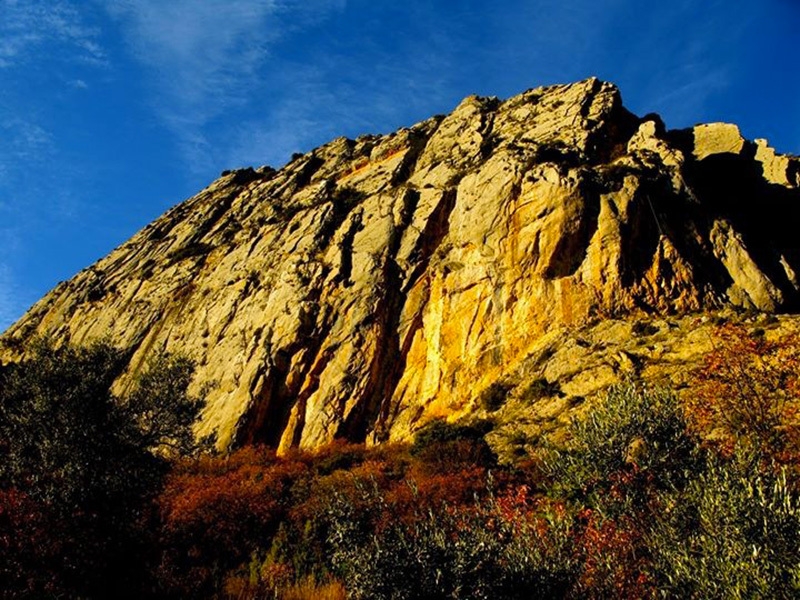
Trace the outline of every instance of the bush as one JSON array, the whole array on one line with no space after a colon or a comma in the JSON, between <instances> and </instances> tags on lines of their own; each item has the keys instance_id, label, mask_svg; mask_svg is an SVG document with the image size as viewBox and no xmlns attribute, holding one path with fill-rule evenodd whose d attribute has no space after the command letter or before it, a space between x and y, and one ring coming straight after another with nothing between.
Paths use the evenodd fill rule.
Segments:
<instances>
[{"instance_id":1,"label":"bush","mask_svg":"<svg viewBox=\"0 0 800 600\"><path fill-rule=\"evenodd\" d=\"M417 511L410 521L393 520L386 528L378 532L365 528L359 518L358 508L345 497L337 496L329 511L331 558L336 573L348 583L349 597L375 599L394 598L498 598L563 597L571 577L572 565L565 550L567 530L554 527L540 534L541 521L516 512L520 508L492 499L468 509L454 510L446 505ZM378 489L366 486L361 489L364 504L379 507L384 501Z\"/></svg>"},{"instance_id":2,"label":"bush","mask_svg":"<svg viewBox=\"0 0 800 600\"><path fill-rule=\"evenodd\" d=\"M525 402L532 403L543 398L561 395L562 394L560 386L558 382L550 382L545 378L536 378L526 388L522 394L522 398Z\"/></svg>"},{"instance_id":3,"label":"bush","mask_svg":"<svg viewBox=\"0 0 800 600\"><path fill-rule=\"evenodd\" d=\"M417 432L410 450L411 455L429 471L455 471L466 465L475 465L490 467L496 464L496 456L483 437L493 428L493 422L486 420L480 420L470 423L450 423L441 418L428 423Z\"/></svg>"},{"instance_id":4,"label":"bush","mask_svg":"<svg viewBox=\"0 0 800 600\"><path fill-rule=\"evenodd\" d=\"M650 336L654 335L659 332L658 327L651 323L644 321L637 321L633 323L631 330L635 336L644 337Z\"/></svg>"},{"instance_id":5,"label":"bush","mask_svg":"<svg viewBox=\"0 0 800 600\"><path fill-rule=\"evenodd\" d=\"M306 466L299 462L290 460L277 460L269 450L247 447L227 457L207 458L182 464L170 475L158 501L161 523L161 542L163 549L158 572L162 594L175 597L209 597L221 588L225 573L237 567L270 543L282 520L286 518L292 486L305 472Z\"/></svg>"},{"instance_id":6,"label":"bush","mask_svg":"<svg viewBox=\"0 0 800 600\"><path fill-rule=\"evenodd\" d=\"M543 459L555 492L565 494L569 497L583 498L598 505L613 498L607 494L616 484L628 482L632 473L639 480L647 479L662 487L680 486L699 460L694 439L688 434L682 412L675 398L666 391L646 388L635 384L626 384L614 387L581 418L574 418L569 425L567 448L550 447Z\"/></svg>"},{"instance_id":7,"label":"bush","mask_svg":"<svg viewBox=\"0 0 800 600\"><path fill-rule=\"evenodd\" d=\"M159 352L149 359L144 371L138 378L134 390L118 404L122 414L123 421L129 425L126 431L128 442L163 456L187 456L200 449L210 449L213 444L213 437L206 438L198 443L191 428L205 401L189 395L187 391L194 372L194 363L188 357Z\"/></svg>"},{"instance_id":8,"label":"bush","mask_svg":"<svg viewBox=\"0 0 800 600\"><path fill-rule=\"evenodd\" d=\"M785 460L795 459L799 450L797 417L800 399L800 339L795 333L774 341L767 340L763 334L754 335L741 326L727 324L717 330L714 337L715 349L706 356L702 367L694 372L693 393L687 403L687 411L693 427L705 435L714 435L725 451L730 451L740 439L752 445L769 457Z\"/></svg>"},{"instance_id":9,"label":"bush","mask_svg":"<svg viewBox=\"0 0 800 600\"><path fill-rule=\"evenodd\" d=\"M792 491L784 470L775 474L763 470L757 457L744 455L741 450L733 460L712 459L704 472L691 482L684 491L667 495L664 502L665 510L660 512L650 533L650 544L659 575L660 589L672 597L715 598L797 598L800 591L800 502L796 493Z\"/></svg>"},{"instance_id":10,"label":"bush","mask_svg":"<svg viewBox=\"0 0 800 600\"><path fill-rule=\"evenodd\" d=\"M479 403L482 408L488 412L495 412L501 408L507 401L508 395L512 388L510 385L499 382L494 382L481 392Z\"/></svg>"},{"instance_id":11,"label":"bush","mask_svg":"<svg viewBox=\"0 0 800 600\"><path fill-rule=\"evenodd\" d=\"M572 500L575 515L573 548L580 565L571 593L583 597L651 597L655 596L703 598L797 597L800 581L800 504L787 479L786 471L766 462L763 453L745 440L734 447L732 459L702 451L698 440L689 434L677 401L669 394L632 385L611 388L607 396L582 419L575 419L569 427L570 441L567 448L550 448L543 461L550 478L549 493Z\"/></svg>"},{"instance_id":12,"label":"bush","mask_svg":"<svg viewBox=\"0 0 800 600\"><path fill-rule=\"evenodd\" d=\"M418 455L428 448L441 444L459 441L466 441L477 442L482 441L485 435L492 430L493 424L486 420L481 420L470 423L450 423L443 419L435 419L423 426L415 435L411 450L411 455Z\"/></svg>"}]
</instances>

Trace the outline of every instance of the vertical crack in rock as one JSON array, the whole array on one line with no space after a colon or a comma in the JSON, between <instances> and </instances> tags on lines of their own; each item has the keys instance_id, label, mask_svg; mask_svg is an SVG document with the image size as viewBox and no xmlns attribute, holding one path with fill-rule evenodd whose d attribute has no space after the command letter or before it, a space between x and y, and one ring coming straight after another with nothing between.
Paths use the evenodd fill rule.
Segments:
<instances>
[{"instance_id":1,"label":"vertical crack in rock","mask_svg":"<svg viewBox=\"0 0 800 600\"><path fill-rule=\"evenodd\" d=\"M563 224L562 230L551 259L544 271L544 277L548 279L567 277L573 275L584 261L590 242L598 227L598 219L600 211L600 201L597 187L588 176L584 173L578 187L580 198L576 205L573 213Z\"/></svg>"},{"instance_id":2,"label":"vertical crack in rock","mask_svg":"<svg viewBox=\"0 0 800 600\"><path fill-rule=\"evenodd\" d=\"M340 267L335 280L345 287L349 287L353 285L351 278L353 265L352 263L353 247L355 236L362 227L362 213L358 212L353 215L348 227L342 236L340 243Z\"/></svg>"},{"instance_id":3,"label":"vertical crack in rock","mask_svg":"<svg viewBox=\"0 0 800 600\"><path fill-rule=\"evenodd\" d=\"M304 405L307 399L316 389L320 372L325 368L327 360L320 360L320 351L330 331L328 320L324 314L305 315L294 342L290 345L269 355L263 380L254 382L254 386L250 390L251 403L235 434L234 444L263 444L277 449L287 429L292 410L300 405L299 415L305 415ZM302 353L304 357L299 367L295 366L298 376L294 378L294 384L288 384L287 380L291 370L293 358ZM297 446L303 426L302 421L296 428L293 446ZM316 292L308 300L318 299Z\"/></svg>"},{"instance_id":4,"label":"vertical crack in rock","mask_svg":"<svg viewBox=\"0 0 800 600\"><path fill-rule=\"evenodd\" d=\"M359 403L342 423L337 432L337 437L363 442L371 432L374 441L384 441L388 433L385 422L386 409L404 369L406 354L401 346L400 331L400 320L405 299L403 291L403 273L397 262L397 255L403 235L408 228L419 201L419 194L417 190L406 188L402 194L399 224L392 229L382 270L383 293L376 308L376 322L378 346L369 368L368 383Z\"/></svg>"},{"instance_id":5,"label":"vertical crack in rock","mask_svg":"<svg viewBox=\"0 0 800 600\"><path fill-rule=\"evenodd\" d=\"M409 136L409 147L400 164L392 174L389 183L389 187L397 187L407 182L415 170L416 165L430 138L425 132L419 131L412 131Z\"/></svg>"},{"instance_id":6,"label":"vertical crack in rock","mask_svg":"<svg viewBox=\"0 0 800 600\"><path fill-rule=\"evenodd\" d=\"M593 78L578 83L537 88L510 99L468 97L450 113L389 134L335 139L277 170L265 167L228 172L194 197L174 207L101 260L55 288L0 337L0 361L21 360L37 336L49 336L58 344L107 339L130 353L128 368L115 385L124 390L152 353L164 349L189 354L199 364L193 391L211 385L197 435L218 432L221 447L258 442L279 448L312 447L339 437L356 440L406 439L429 418L462 414L476 405L476 391L505 378L560 327L583 327L598 315L634 316L646 313L680 313L729 306L783 312L800 307L800 159L779 154L764 140L746 141L734 125L714 123L670 132L656 114L639 118L626 110L616 87Z\"/></svg>"},{"instance_id":7,"label":"vertical crack in rock","mask_svg":"<svg viewBox=\"0 0 800 600\"><path fill-rule=\"evenodd\" d=\"M427 269L432 255L441 244L449 230L449 218L455 206L457 195L457 188L451 188L443 191L439 202L429 216L414 248L410 256L416 265L405 283L404 293L408 292Z\"/></svg>"}]
</instances>

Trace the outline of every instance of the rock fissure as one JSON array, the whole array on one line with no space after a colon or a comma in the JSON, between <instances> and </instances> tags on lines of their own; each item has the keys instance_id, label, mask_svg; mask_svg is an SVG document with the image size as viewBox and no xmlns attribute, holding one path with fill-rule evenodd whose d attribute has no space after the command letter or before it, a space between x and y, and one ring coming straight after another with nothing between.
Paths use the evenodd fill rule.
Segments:
<instances>
[{"instance_id":1,"label":"rock fissure","mask_svg":"<svg viewBox=\"0 0 800 600\"><path fill-rule=\"evenodd\" d=\"M338 438L372 442L406 439L428 419L464 415L480 406L479 392L528 368L552 382L561 374L566 397L535 403L542 419L618 378L644 350L619 348L603 359L601 346L558 349L540 365L536 362L564 331L587 331L586 337L607 340L626 328L613 319L676 315L727 307L783 313L800 307L800 241L800 159L775 152L764 140L746 141L734 125L716 123L671 132L655 114L640 119L626 110L615 86L593 78L573 84L538 88L505 101L469 96L451 113L387 135L339 138L277 169L233 170L189 200L174 207L106 257L50 292L0 338L0 360L23 358L35 336L49 336L59 343L107 339L130 352L129 366L116 385L124 389L152 354L163 349L187 353L198 364L194 390L210 387L197 435L216 433L220 447L260 441L278 448L313 447ZM646 360L633 370L649 373Z\"/></svg>"}]
</instances>

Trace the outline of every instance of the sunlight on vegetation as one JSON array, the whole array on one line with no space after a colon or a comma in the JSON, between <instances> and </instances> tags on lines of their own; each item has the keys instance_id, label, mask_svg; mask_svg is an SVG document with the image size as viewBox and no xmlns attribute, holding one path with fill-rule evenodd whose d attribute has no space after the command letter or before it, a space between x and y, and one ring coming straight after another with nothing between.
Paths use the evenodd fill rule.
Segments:
<instances>
[{"instance_id":1,"label":"sunlight on vegetation","mask_svg":"<svg viewBox=\"0 0 800 600\"><path fill-rule=\"evenodd\" d=\"M389 598L794 598L800 593L800 506L795 419L797 355L793 339L772 340L726 325L682 401L669 391L633 382L612 388L569 425L562 446L545 441L514 466L499 465L484 438L493 423L433 421L419 431L412 445L365 446L342 443L278 458L270 448L246 447L224 455L199 452L189 433L202 402L185 394L193 366L185 359L163 355L153 361L130 396L117 399L109 390L122 365L122 355L107 345L58 350L42 342L27 362L0 369L0 577L9 597L266 598L374 599Z\"/></svg>"}]
</instances>

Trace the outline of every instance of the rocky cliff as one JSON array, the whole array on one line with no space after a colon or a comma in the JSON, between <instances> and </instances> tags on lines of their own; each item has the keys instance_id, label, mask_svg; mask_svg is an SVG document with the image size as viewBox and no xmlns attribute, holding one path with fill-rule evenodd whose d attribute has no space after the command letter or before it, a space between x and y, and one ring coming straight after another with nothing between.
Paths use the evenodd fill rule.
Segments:
<instances>
[{"instance_id":1,"label":"rocky cliff","mask_svg":"<svg viewBox=\"0 0 800 600\"><path fill-rule=\"evenodd\" d=\"M733 306L769 312L791 312L799 303L800 160L777 154L763 141L747 142L733 124L711 124L670 132L656 115L639 118L626 110L614 85L591 79L574 84L533 89L506 101L469 96L447 117L436 117L389 135L335 140L275 170L267 167L229 172L194 197L173 208L105 258L52 290L1 338L4 360L20 358L32 337L43 334L78 344L102 337L132 352L128 375L119 382L121 389L157 349L185 352L197 361L196 388L209 387L199 433L217 432L220 446L259 441L283 448L314 446L338 437L375 442L403 438L428 419L474 411L488 386L507 379L526 365L546 366L559 351L571 373L586 372L594 388L614 379L584 362L591 359L585 338L563 332L593 331L649 315L676 316ZM624 371L627 355L617 347L612 363Z\"/></svg>"}]
</instances>

